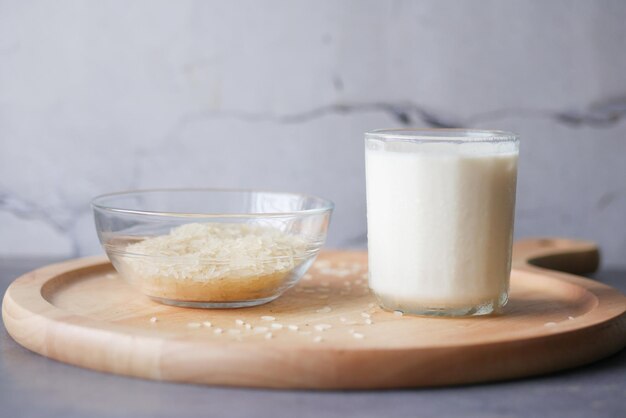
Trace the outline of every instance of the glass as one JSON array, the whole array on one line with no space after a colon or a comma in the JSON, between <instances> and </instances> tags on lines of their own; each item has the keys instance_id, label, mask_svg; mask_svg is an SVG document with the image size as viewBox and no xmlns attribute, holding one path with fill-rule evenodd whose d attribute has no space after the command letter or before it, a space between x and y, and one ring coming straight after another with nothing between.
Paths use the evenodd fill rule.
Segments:
<instances>
[{"instance_id":1,"label":"glass","mask_svg":"<svg viewBox=\"0 0 626 418\"><path fill-rule=\"evenodd\" d=\"M376 130L365 134L369 275L369 285L383 308L421 315L449 316L482 315L497 311L507 303L511 262L519 139L513 132L455 129L402 130Z\"/></svg>"},{"instance_id":2,"label":"glass","mask_svg":"<svg viewBox=\"0 0 626 418\"><path fill-rule=\"evenodd\" d=\"M180 306L207 308L221 308L254 306L272 301L298 281L310 266L325 241L334 203L321 198L297 194L265 192L242 190L187 189L135 191L102 195L92 201L96 227L100 241L112 263L121 276L143 293L158 302Z\"/></svg>"}]
</instances>

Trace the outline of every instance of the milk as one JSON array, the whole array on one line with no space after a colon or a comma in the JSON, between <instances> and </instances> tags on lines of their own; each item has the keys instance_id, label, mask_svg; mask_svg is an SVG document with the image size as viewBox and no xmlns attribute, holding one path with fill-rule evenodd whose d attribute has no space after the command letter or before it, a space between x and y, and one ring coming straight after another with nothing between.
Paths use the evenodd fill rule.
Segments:
<instances>
[{"instance_id":1,"label":"milk","mask_svg":"<svg viewBox=\"0 0 626 418\"><path fill-rule=\"evenodd\" d=\"M459 315L488 313L506 303L511 265L511 254L517 170L517 143L417 143L405 142L385 143L369 140L366 152L367 202L369 264L369 285L385 308L423 314L435 313Z\"/></svg>"}]
</instances>

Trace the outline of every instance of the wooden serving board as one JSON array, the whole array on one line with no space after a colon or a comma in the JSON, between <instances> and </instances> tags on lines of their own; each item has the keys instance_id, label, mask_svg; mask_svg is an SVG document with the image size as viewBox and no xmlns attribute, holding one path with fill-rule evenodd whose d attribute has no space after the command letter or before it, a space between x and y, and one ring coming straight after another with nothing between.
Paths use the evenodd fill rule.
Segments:
<instances>
[{"instance_id":1,"label":"wooden serving board","mask_svg":"<svg viewBox=\"0 0 626 418\"><path fill-rule=\"evenodd\" d=\"M545 268L551 268L580 274L596 270L599 252L592 243L559 239L519 241L515 248L510 301L502 315L453 319L401 316L380 310L366 287L366 252L331 251L321 255L306 277L300 284L272 303L259 307L231 310L207 310L179 308L158 304L136 292L118 277L105 258L85 258L48 266L19 277L7 290L2 306L3 319L9 333L19 344L41 355L90 369L157 380L223 385L281 388L356 389L435 386L509 379L555 371L585 364L617 352L626 345L626 299L620 292L598 282ZM261 332L236 324L237 320L269 330ZM318 331L319 324L332 325L329 329ZM283 325L282 329L272 328L272 322ZM210 320L212 327L197 325ZM270 314L276 321L261 319ZM297 325L296 332L286 326Z\"/></svg>"}]
</instances>

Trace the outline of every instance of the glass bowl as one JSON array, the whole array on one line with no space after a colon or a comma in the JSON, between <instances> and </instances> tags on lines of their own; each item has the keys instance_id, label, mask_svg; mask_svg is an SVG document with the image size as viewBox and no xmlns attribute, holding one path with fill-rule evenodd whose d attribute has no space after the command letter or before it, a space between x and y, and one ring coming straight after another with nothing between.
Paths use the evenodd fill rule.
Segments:
<instances>
[{"instance_id":1,"label":"glass bowl","mask_svg":"<svg viewBox=\"0 0 626 418\"><path fill-rule=\"evenodd\" d=\"M202 308L232 308L258 305L272 301L297 282L311 265L325 241L333 206L331 201L317 197L298 194L266 192L246 190L192 189L163 189L124 192L101 195L92 201L96 227L99 239L113 265L122 277L144 294L158 302L178 306Z\"/></svg>"}]
</instances>

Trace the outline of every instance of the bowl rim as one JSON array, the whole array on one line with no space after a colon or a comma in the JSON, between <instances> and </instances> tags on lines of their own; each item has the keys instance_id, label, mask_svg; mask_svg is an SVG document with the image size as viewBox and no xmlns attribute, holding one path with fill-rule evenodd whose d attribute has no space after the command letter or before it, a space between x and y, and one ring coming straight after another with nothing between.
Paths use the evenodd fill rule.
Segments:
<instances>
[{"instance_id":1,"label":"bowl rim","mask_svg":"<svg viewBox=\"0 0 626 418\"><path fill-rule=\"evenodd\" d=\"M90 202L92 209L111 213L137 215L154 216L172 218L274 218L321 214L333 211L335 205L331 200L311 194L290 192L279 192L266 190L252 189L228 188L152 188L150 189L135 189L102 194L95 196ZM311 198L320 201L321 206L317 208L292 211L278 212L240 213L218 213L172 212L130 209L102 204L98 201L111 197L145 193L152 193L154 192L200 192L223 193L261 193L273 195L279 195L306 198Z\"/></svg>"}]
</instances>

